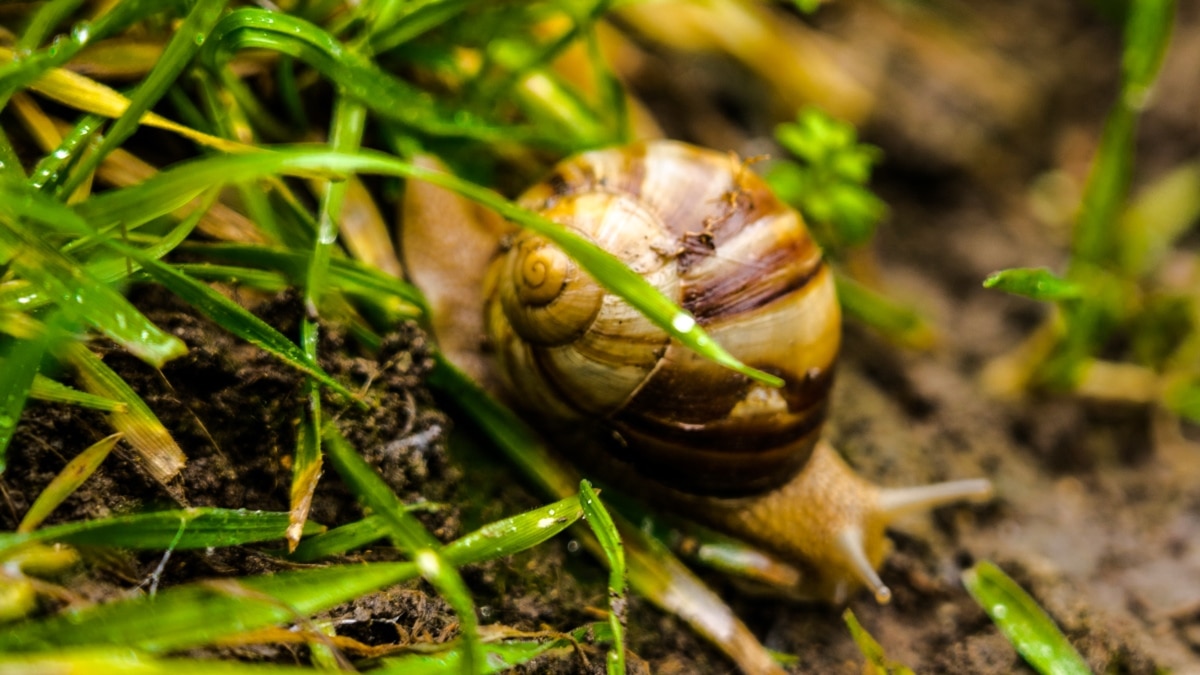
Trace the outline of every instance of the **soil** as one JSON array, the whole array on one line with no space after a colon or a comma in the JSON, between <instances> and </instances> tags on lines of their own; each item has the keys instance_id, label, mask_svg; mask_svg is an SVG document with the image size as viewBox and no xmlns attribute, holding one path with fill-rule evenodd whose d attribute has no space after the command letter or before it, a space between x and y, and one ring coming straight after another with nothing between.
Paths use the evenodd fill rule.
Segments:
<instances>
[{"instance_id":1,"label":"soil","mask_svg":"<svg viewBox=\"0 0 1200 675\"><path fill-rule=\"evenodd\" d=\"M996 485L996 498L986 505L953 507L900 522L891 533L896 548L881 572L896 596L887 607L859 595L848 604L893 659L923 672L1011 673L1029 670L960 585L959 573L978 559L997 562L1040 601L1098 673L1200 672L1200 444L1200 430L1152 408L1049 396L1001 399L981 384L987 364L1014 349L1045 316L1045 306L981 289L981 279L1004 266L1062 266L1069 232L1033 198L1051 170L1081 181L1116 88L1120 32L1086 3L997 3L984 8L947 3L963 43L922 51L933 29L922 18L887 13L872 3L845 2L823 9L814 26L842 43L847 54L887 51L888 77L862 133L888 157L874 184L892 211L874 243L879 281L888 293L919 308L939 330L937 346L921 352L900 349L860 326L847 324L827 436L863 476L890 486L987 475ZM139 287L133 297L154 322L184 339L192 351L158 371L100 344L105 360L139 391L184 449L190 461L180 478L165 487L148 478L129 455L118 452L54 514L54 521L72 521L147 508L183 505L285 510L301 382L294 372L193 315L163 292ZM415 326L401 325L378 355L362 355L350 338L327 326L321 352L333 377L368 390L377 407L339 410L338 424L405 500L432 502L419 516L438 539L449 540L484 522L543 503L499 460L448 451L452 421L421 384L430 366L428 340ZM534 550L464 570L484 622L526 631L566 630L596 619L606 600L603 570L564 536ZM629 79L650 104L673 93L735 121L707 131L690 124L666 125L668 134L751 154L774 120L713 72L743 83L740 65L710 56L682 56L649 48L649 65ZM1180 2L1175 38L1153 103L1142 120L1135 185L1144 185L1200 151L1200 5ZM839 618L843 608L786 603L746 592L717 574L704 575L769 648L798 656L795 672L860 673L862 659ZM40 490L77 451L110 432L102 417L89 411L34 403L23 416L0 487L0 527L12 530ZM110 557L60 582L91 602L122 596L134 585L270 572L286 565L256 550L171 554L134 554ZM448 606L420 582L369 596L328 613L364 644L442 642L458 628ZM634 597L630 603L630 645L635 666L654 673L726 673L735 667L673 617ZM356 519L360 510L331 473L323 478L311 517L329 526ZM1005 76L1004 106L988 82L965 77L937 57L966 47ZM302 306L291 294L266 299L247 294L241 298L285 334L295 335ZM601 654L585 646L580 655L542 659L523 672L602 672ZM303 662L299 647L239 647L238 657ZM387 558L394 553L380 546L351 559ZM681 70L690 74L673 83L660 75Z\"/></svg>"}]
</instances>

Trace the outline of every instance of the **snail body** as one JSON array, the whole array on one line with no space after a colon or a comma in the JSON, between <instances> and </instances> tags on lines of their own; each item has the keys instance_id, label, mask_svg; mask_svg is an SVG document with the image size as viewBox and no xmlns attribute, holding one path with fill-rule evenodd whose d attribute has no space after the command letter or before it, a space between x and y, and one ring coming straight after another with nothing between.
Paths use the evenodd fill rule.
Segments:
<instances>
[{"instance_id":1,"label":"snail body","mask_svg":"<svg viewBox=\"0 0 1200 675\"><path fill-rule=\"evenodd\" d=\"M479 299L458 302L456 327L434 330L462 336L463 322L486 333L492 360L463 356L481 370L475 374L522 408L568 436L597 422L610 432L603 443L570 443L585 448L584 464L603 468L613 484L777 553L806 570L806 592L836 601L857 585L868 585L882 602L890 595L875 571L887 552L884 528L897 514L987 493L987 481L966 481L899 490L882 490L857 477L820 437L840 341L840 314L831 273L798 214L776 199L764 182L736 157L666 140L584 153L559 164L547 179L529 189L518 201L614 254L688 312L708 334L744 363L782 378L784 386L774 390L698 356L603 287L552 243L537 235L492 223L493 242L478 241L455 270L483 269ZM422 216L410 208L405 220Z\"/></svg>"}]
</instances>

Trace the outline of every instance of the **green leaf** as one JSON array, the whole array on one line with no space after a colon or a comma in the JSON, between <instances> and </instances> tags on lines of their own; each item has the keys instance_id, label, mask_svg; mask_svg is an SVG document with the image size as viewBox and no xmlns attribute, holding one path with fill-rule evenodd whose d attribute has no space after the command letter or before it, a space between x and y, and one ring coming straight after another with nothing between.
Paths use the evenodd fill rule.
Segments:
<instances>
[{"instance_id":1,"label":"green leaf","mask_svg":"<svg viewBox=\"0 0 1200 675\"><path fill-rule=\"evenodd\" d=\"M1062 278L1043 268L1013 268L996 272L988 276L983 283L984 288L993 289L1042 301L1061 302L1083 298L1083 289L1077 284Z\"/></svg>"},{"instance_id":2,"label":"green leaf","mask_svg":"<svg viewBox=\"0 0 1200 675\"><path fill-rule=\"evenodd\" d=\"M1025 660L1037 671L1046 675L1090 675L1091 671L1054 622L1031 596L995 565L985 560L962 573L963 582L970 594L992 619Z\"/></svg>"}]
</instances>

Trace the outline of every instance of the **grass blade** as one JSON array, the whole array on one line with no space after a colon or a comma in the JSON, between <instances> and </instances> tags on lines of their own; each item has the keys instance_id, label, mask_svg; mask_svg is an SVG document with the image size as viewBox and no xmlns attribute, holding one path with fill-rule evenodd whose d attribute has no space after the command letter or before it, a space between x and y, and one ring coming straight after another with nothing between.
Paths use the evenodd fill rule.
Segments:
<instances>
[{"instance_id":1,"label":"grass blade","mask_svg":"<svg viewBox=\"0 0 1200 675\"><path fill-rule=\"evenodd\" d=\"M142 118L176 81L198 51L209 33L220 17L228 0L195 0L186 18L174 31L163 53L152 69L138 85L126 108L110 128L97 149L88 155L66 183L63 191L68 194L83 180L92 174L103 159L135 132Z\"/></svg>"},{"instance_id":2,"label":"grass blade","mask_svg":"<svg viewBox=\"0 0 1200 675\"><path fill-rule=\"evenodd\" d=\"M50 483L39 493L37 498L28 510L16 529L17 534L31 532L40 525L43 520L93 474L122 436L119 432L96 442L70 461Z\"/></svg>"},{"instance_id":3,"label":"grass blade","mask_svg":"<svg viewBox=\"0 0 1200 675\"><path fill-rule=\"evenodd\" d=\"M127 675L312 675L314 669L295 666L219 661L208 659L158 659L126 649L100 648L78 648L49 653L0 655L0 671L7 675L45 675L49 673L86 675L92 673L123 673Z\"/></svg>"},{"instance_id":4,"label":"grass blade","mask_svg":"<svg viewBox=\"0 0 1200 675\"><path fill-rule=\"evenodd\" d=\"M963 572L962 578L966 589L996 624L1025 660L1037 671L1046 675L1091 675L1091 671L1054 622L1029 594L995 565L985 560Z\"/></svg>"},{"instance_id":5,"label":"grass blade","mask_svg":"<svg viewBox=\"0 0 1200 675\"><path fill-rule=\"evenodd\" d=\"M30 397L44 402L61 403L107 412L126 412L128 408L126 404L108 397L100 396L80 391L43 376L39 375L34 378L30 391Z\"/></svg>"},{"instance_id":6,"label":"grass blade","mask_svg":"<svg viewBox=\"0 0 1200 675\"><path fill-rule=\"evenodd\" d=\"M326 421L323 426L323 438L331 464L363 505L382 517L388 526L390 535L397 545L410 551L429 548L441 548L440 543L410 514L401 501L369 464L355 451L338 431L331 421Z\"/></svg>"},{"instance_id":7,"label":"grass blade","mask_svg":"<svg viewBox=\"0 0 1200 675\"><path fill-rule=\"evenodd\" d=\"M23 533L0 533L0 552L32 542L56 541L78 545L105 546L150 550L169 549L180 550L232 546L284 538L288 522L287 513L282 513L212 508L205 507L180 510L147 513L68 523ZM311 534L323 529L311 522L305 530Z\"/></svg>"},{"instance_id":8,"label":"grass blade","mask_svg":"<svg viewBox=\"0 0 1200 675\"><path fill-rule=\"evenodd\" d=\"M294 571L221 583L197 583L168 589L151 598L145 596L71 611L48 619L12 626L0 632L0 651L21 652L53 650L76 645L120 645L158 652L209 644L223 637L305 617L356 597L421 576L416 564L407 562L346 565ZM458 566L515 553L545 541L578 520L582 510L576 497L496 522L461 538L441 549L445 560ZM179 524L179 518L162 524L161 539L175 538ZM280 537L287 523L286 514L275 514ZM215 615L223 618L219 623L212 620Z\"/></svg>"},{"instance_id":9,"label":"grass blade","mask_svg":"<svg viewBox=\"0 0 1200 675\"><path fill-rule=\"evenodd\" d=\"M39 369L43 356L48 346L46 339L25 339L15 341L7 355L0 363L0 474L6 467L6 450L14 434Z\"/></svg>"},{"instance_id":10,"label":"grass blade","mask_svg":"<svg viewBox=\"0 0 1200 675\"><path fill-rule=\"evenodd\" d=\"M128 219L142 221L167 213L189 201L203 190L216 185L250 181L270 175L324 176L358 172L397 176L426 181L460 194L548 238L574 258L611 291L622 297L676 339L705 357L770 386L782 386L778 377L750 368L734 358L702 330L691 315L679 308L614 256L550 220L520 207L489 190L444 172L422 168L381 153L362 151L352 154L309 149L282 148L274 152L249 155L212 157L183 163L138 185L98 196L79 206L78 213L99 229Z\"/></svg>"},{"instance_id":11,"label":"grass blade","mask_svg":"<svg viewBox=\"0 0 1200 675\"><path fill-rule=\"evenodd\" d=\"M484 651L474 604L469 591L457 569L446 563L443 557L433 550L427 549L416 552L415 561L423 576L450 605L459 619L461 644L462 643L460 672L469 675L475 675L486 672Z\"/></svg>"},{"instance_id":12,"label":"grass blade","mask_svg":"<svg viewBox=\"0 0 1200 675\"><path fill-rule=\"evenodd\" d=\"M92 394L122 402L125 410L115 411L108 417L114 428L123 433L142 460L147 471L157 480L165 483L175 476L187 461L184 453L164 426L140 397L114 372L97 356L81 343L66 343L56 350L57 355L74 366L82 386Z\"/></svg>"},{"instance_id":13,"label":"grass blade","mask_svg":"<svg viewBox=\"0 0 1200 675\"><path fill-rule=\"evenodd\" d=\"M607 660L607 672L611 675L623 675L626 671L623 636L626 619L626 601L625 596L626 574L624 550L617 527L589 483L585 480L580 483L580 498L587 522L595 535L607 558L610 574L608 585L610 611L609 612L609 624L612 632L614 643Z\"/></svg>"},{"instance_id":14,"label":"grass blade","mask_svg":"<svg viewBox=\"0 0 1200 675\"><path fill-rule=\"evenodd\" d=\"M906 666L892 661L887 658L882 647L874 637L863 628L852 611L847 607L842 616L854 641L863 655L866 659L863 670L864 675L914 675L914 671Z\"/></svg>"}]
</instances>

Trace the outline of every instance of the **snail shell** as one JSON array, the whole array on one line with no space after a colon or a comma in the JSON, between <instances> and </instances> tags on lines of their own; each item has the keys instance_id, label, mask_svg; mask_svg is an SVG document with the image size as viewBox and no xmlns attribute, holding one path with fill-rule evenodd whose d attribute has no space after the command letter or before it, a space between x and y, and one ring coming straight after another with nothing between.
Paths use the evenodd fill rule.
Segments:
<instances>
[{"instance_id":1,"label":"snail shell","mask_svg":"<svg viewBox=\"0 0 1200 675\"><path fill-rule=\"evenodd\" d=\"M558 165L547 179L527 191L519 202L606 248L691 314L709 335L746 364L777 375L786 383L779 389L767 388L694 354L598 283L549 241L505 224L438 189L418 183L408 186L401 236L408 274L430 301L434 334L446 354L479 381L550 425L554 438L567 438L611 484L775 552L807 573L794 593L840 602L853 587L867 585L882 603L891 595L875 571L889 550L884 527L898 515L959 500L986 498L991 492L987 480L969 480L900 489L880 489L857 476L820 437L840 338L840 315L831 274L798 214L786 206L736 157L675 142L659 141L581 154ZM587 438L593 421L606 425L617 442L597 445ZM487 334L486 350L476 336Z\"/></svg>"},{"instance_id":2,"label":"snail shell","mask_svg":"<svg viewBox=\"0 0 1200 675\"><path fill-rule=\"evenodd\" d=\"M531 232L518 234L492 268L485 290L485 324L504 378L522 406L557 420L605 419L620 440L614 447L638 472L688 493L730 496L756 494L785 483L806 464L820 434L840 338L840 314L829 269L797 213L779 202L762 180L735 157L678 143L658 143L586 153L559 165L550 178L526 192L519 202L580 234L614 254L696 318L699 325L742 362L783 378L784 388L771 389L696 355L616 296L608 293L558 248Z\"/></svg>"}]
</instances>

